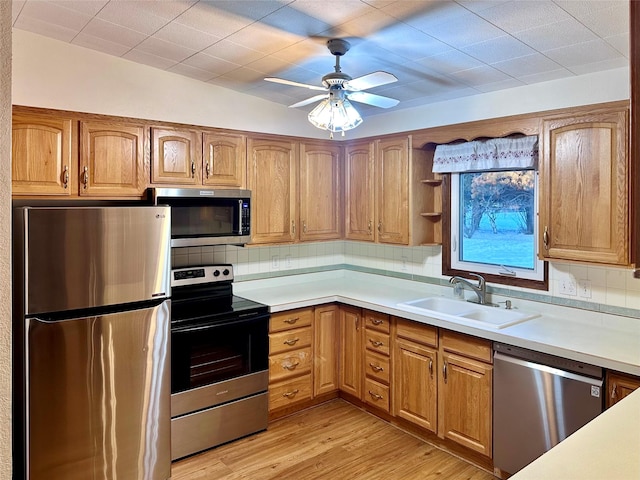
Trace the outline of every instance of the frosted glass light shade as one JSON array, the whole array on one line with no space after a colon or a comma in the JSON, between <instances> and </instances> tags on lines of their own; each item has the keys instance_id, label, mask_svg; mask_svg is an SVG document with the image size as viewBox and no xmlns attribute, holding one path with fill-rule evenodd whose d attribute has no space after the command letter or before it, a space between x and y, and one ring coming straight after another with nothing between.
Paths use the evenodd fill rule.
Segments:
<instances>
[{"instance_id":1,"label":"frosted glass light shade","mask_svg":"<svg viewBox=\"0 0 640 480\"><path fill-rule=\"evenodd\" d=\"M308 118L311 123L317 127L323 129L333 132L340 132L352 129L358 126L362 122L362 118L357 111L346 98L335 100L328 98L321 102L309 113Z\"/></svg>"}]
</instances>

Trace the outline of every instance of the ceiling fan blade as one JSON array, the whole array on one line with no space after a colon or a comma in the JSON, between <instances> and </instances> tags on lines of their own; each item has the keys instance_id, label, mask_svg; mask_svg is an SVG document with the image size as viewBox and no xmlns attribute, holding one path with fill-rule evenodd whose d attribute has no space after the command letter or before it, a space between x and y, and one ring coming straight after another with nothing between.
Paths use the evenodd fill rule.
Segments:
<instances>
[{"instance_id":1,"label":"ceiling fan blade","mask_svg":"<svg viewBox=\"0 0 640 480\"><path fill-rule=\"evenodd\" d=\"M344 83L344 88L347 90L359 91L383 85L395 82L398 80L394 75L383 71L378 71L363 76L352 79Z\"/></svg>"},{"instance_id":2,"label":"ceiling fan blade","mask_svg":"<svg viewBox=\"0 0 640 480\"><path fill-rule=\"evenodd\" d=\"M371 105L382 108L388 108L396 106L399 102L399 100L379 95L373 94L366 92L356 91L358 92L350 92L346 94L348 99L354 101Z\"/></svg>"},{"instance_id":3,"label":"ceiling fan blade","mask_svg":"<svg viewBox=\"0 0 640 480\"><path fill-rule=\"evenodd\" d=\"M289 108L294 108L307 105L322 99L328 98L329 94L323 94L319 95L316 95L305 100L303 100L294 104L290 105Z\"/></svg>"},{"instance_id":4,"label":"ceiling fan blade","mask_svg":"<svg viewBox=\"0 0 640 480\"><path fill-rule=\"evenodd\" d=\"M264 80L275 83L278 83L293 86L301 87L313 90L325 91L327 90L325 87L306 84L274 77L265 77Z\"/></svg>"}]
</instances>

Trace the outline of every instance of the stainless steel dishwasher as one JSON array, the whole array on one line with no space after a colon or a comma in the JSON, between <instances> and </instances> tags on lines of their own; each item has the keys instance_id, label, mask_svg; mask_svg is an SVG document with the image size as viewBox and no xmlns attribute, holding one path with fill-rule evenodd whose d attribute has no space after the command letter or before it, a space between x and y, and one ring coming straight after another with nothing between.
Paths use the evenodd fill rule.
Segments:
<instances>
[{"instance_id":1,"label":"stainless steel dishwasher","mask_svg":"<svg viewBox=\"0 0 640 480\"><path fill-rule=\"evenodd\" d=\"M500 343L494 343L494 391L493 410L494 466L509 474L515 473L580 428L602 412L604 393L602 368L591 365Z\"/></svg>"}]
</instances>

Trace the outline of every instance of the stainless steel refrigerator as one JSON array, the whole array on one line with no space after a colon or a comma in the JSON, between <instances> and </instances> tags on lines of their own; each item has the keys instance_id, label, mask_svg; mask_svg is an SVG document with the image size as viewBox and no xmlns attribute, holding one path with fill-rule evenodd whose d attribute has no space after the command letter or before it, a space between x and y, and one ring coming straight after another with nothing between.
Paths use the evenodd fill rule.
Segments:
<instances>
[{"instance_id":1,"label":"stainless steel refrigerator","mask_svg":"<svg viewBox=\"0 0 640 480\"><path fill-rule=\"evenodd\" d=\"M165 480L170 476L170 207L110 207L23 207L14 209L13 253L14 283L14 477L36 480Z\"/></svg>"}]
</instances>

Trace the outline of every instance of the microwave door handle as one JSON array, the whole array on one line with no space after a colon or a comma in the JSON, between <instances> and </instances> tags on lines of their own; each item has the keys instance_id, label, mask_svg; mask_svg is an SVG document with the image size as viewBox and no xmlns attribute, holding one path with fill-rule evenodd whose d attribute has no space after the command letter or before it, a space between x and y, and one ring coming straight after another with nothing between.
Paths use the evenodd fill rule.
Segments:
<instances>
[{"instance_id":1,"label":"microwave door handle","mask_svg":"<svg viewBox=\"0 0 640 480\"><path fill-rule=\"evenodd\" d=\"M238 199L238 235L242 235L242 227L243 201L241 198L239 201Z\"/></svg>"}]
</instances>

